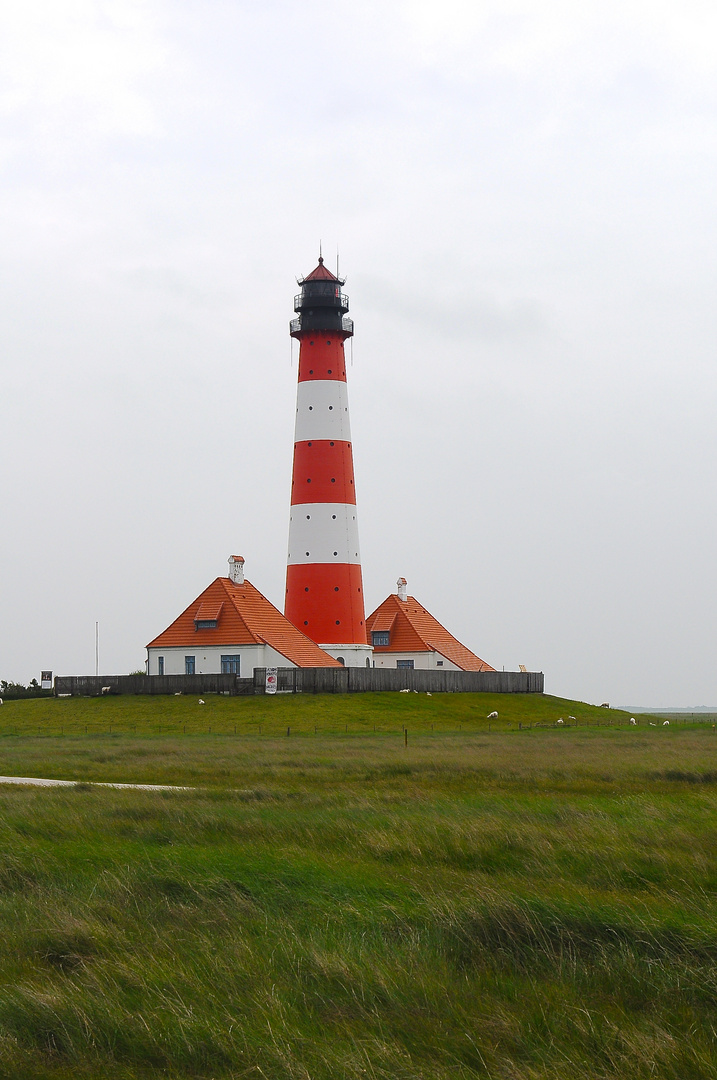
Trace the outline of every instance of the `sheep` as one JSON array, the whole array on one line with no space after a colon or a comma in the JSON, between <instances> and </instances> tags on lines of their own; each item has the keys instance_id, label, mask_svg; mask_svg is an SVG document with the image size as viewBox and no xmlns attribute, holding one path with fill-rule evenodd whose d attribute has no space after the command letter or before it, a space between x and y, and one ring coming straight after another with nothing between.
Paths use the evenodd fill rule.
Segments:
<instances>
[{"instance_id":1,"label":"sheep","mask_svg":"<svg viewBox=\"0 0 717 1080\"><path fill-rule=\"evenodd\" d=\"M574 716L569 716L568 719L572 721L576 721L576 717Z\"/></svg>"},{"instance_id":2,"label":"sheep","mask_svg":"<svg viewBox=\"0 0 717 1080\"><path fill-rule=\"evenodd\" d=\"M630 722L631 725L636 725L637 722L635 718L633 717L631 717L629 722Z\"/></svg>"},{"instance_id":3,"label":"sheep","mask_svg":"<svg viewBox=\"0 0 717 1080\"><path fill-rule=\"evenodd\" d=\"M432 696L432 693L430 692L426 692L426 696Z\"/></svg>"},{"instance_id":4,"label":"sheep","mask_svg":"<svg viewBox=\"0 0 717 1080\"><path fill-rule=\"evenodd\" d=\"M665 720L662 726L669 726L670 722L669 720Z\"/></svg>"},{"instance_id":5,"label":"sheep","mask_svg":"<svg viewBox=\"0 0 717 1080\"><path fill-rule=\"evenodd\" d=\"M103 686L101 689L101 694L104 695L110 693L111 687L109 686Z\"/></svg>"},{"instance_id":6,"label":"sheep","mask_svg":"<svg viewBox=\"0 0 717 1080\"><path fill-rule=\"evenodd\" d=\"M1 707L4 703L2 698L0 698L0 705Z\"/></svg>"},{"instance_id":7,"label":"sheep","mask_svg":"<svg viewBox=\"0 0 717 1080\"><path fill-rule=\"evenodd\" d=\"M203 699L199 699L198 704L203 705L205 704L205 701Z\"/></svg>"},{"instance_id":8,"label":"sheep","mask_svg":"<svg viewBox=\"0 0 717 1080\"><path fill-rule=\"evenodd\" d=\"M561 725L564 724L564 721L562 717L556 721L556 723Z\"/></svg>"},{"instance_id":9,"label":"sheep","mask_svg":"<svg viewBox=\"0 0 717 1080\"><path fill-rule=\"evenodd\" d=\"M655 722L649 721L649 725L654 727L657 726Z\"/></svg>"},{"instance_id":10,"label":"sheep","mask_svg":"<svg viewBox=\"0 0 717 1080\"><path fill-rule=\"evenodd\" d=\"M403 689L398 692L402 693L410 693L410 689Z\"/></svg>"},{"instance_id":11,"label":"sheep","mask_svg":"<svg viewBox=\"0 0 717 1080\"><path fill-rule=\"evenodd\" d=\"M498 717L498 712L496 711L492 711L494 712L489 713L487 717L490 720L499 718Z\"/></svg>"}]
</instances>

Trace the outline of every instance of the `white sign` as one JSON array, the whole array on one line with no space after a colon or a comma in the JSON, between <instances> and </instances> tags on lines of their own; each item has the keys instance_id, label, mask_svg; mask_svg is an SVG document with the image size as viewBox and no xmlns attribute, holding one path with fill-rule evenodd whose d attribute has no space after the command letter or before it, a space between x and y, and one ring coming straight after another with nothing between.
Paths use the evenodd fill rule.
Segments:
<instances>
[{"instance_id":1,"label":"white sign","mask_svg":"<svg viewBox=\"0 0 717 1080\"><path fill-rule=\"evenodd\" d=\"M52 671L41 671L41 689L52 689Z\"/></svg>"},{"instance_id":2,"label":"white sign","mask_svg":"<svg viewBox=\"0 0 717 1080\"><path fill-rule=\"evenodd\" d=\"M276 667L268 667L266 670L265 693L269 694L275 694L277 690L278 670Z\"/></svg>"}]
</instances>

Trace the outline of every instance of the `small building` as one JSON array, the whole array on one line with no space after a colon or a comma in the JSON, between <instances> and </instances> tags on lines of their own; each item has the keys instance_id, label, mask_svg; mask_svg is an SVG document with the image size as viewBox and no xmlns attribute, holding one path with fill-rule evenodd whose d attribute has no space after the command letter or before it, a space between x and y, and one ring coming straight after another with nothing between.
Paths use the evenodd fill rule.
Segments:
<instances>
[{"instance_id":1,"label":"small building","mask_svg":"<svg viewBox=\"0 0 717 1080\"><path fill-rule=\"evenodd\" d=\"M147 645L147 674L152 675L233 674L243 677L251 677L256 667L341 667L340 663L294 626L244 576L244 559L240 556L230 556L230 576L216 578L166 630Z\"/></svg>"},{"instance_id":2,"label":"small building","mask_svg":"<svg viewBox=\"0 0 717 1080\"><path fill-rule=\"evenodd\" d=\"M387 598L367 619L368 640L373 646L375 667L458 670L471 671L495 671L492 667L473 653L440 624L414 597L407 595L407 584L405 578L399 578L397 583L398 591Z\"/></svg>"}]
</instances>

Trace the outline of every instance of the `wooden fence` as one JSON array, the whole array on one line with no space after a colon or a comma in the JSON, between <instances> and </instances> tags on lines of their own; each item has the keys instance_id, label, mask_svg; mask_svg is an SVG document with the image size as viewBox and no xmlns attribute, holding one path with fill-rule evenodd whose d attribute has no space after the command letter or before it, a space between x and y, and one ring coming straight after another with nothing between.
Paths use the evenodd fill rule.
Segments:
<instances>
[{"instance_id":1,"label":"wooden fence","mask_svg":"<svg viewBox=\"0 0 717 1080\"><path fill-rule=\"evenodd\" d=\"M351 693L414 690L426 692L544 693L544 676L542 672L474 672L407 669L346 668L278 668L278 692L323 694L328 693ZM198 694L221 693L234 695L265 693L266 668L256 668L251 678L220 674L148 676L144 674L111 676L56 676L54 689L55 695L100 696L104 688L109 687L109 694Z\"/></svg>"},{"instance_id":2,"label":"wooden fence","mask_svg":"<svg viewBox=\"0 0 717 1080\"><path fill-rule=\"evenodd\" d=\"M423 692L544 693L544 674L540 672L492 672L444 671L401 668L399 669L347 667L343 668L278 668L278 692L309 693L347 693L413 690ZM266 668L256 668L254 672L254 688L256 693L264 693Z\"/></svg>"},{"instance_id":3,"label":"wooden fence","mask_svg":"<svg viewBox=\"0 0 717 1080\"><path fill-rule=\"evenodd\" d=\"M111 676L71 676L55 678L54 691L56 695L68 694L74 696L100 696L104 687L109 687L109 694L157 694L161 695L222 693L229 694L251 694L255 692L253 678L242 678L229 674L179 675L148 676L144 674Z\"/></svg>"}]
</instances>

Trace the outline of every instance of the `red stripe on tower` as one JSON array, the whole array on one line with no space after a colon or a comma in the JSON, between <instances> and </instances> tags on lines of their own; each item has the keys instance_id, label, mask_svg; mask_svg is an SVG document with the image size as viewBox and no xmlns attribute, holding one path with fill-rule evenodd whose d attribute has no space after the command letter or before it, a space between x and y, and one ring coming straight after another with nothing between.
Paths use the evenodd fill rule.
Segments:
<instances>
[{"instance_id":1,"label":"red stripe on tower","mask_svg":"<svg viewBox=\"0 0 717 1080\"><path fill-rule=\"evenodd\" d=\"M285 613L289 620L323 648L348 666L371 665L372 648L367 644L348 403L344 343L353 333L353 323L347 315L349 299L342 292L343 279L329 272L320 256L317 268L299 282L302 291L295 299L296 318L290 323L290 333L300 344Z\"/></svg>"}]
</instances>

